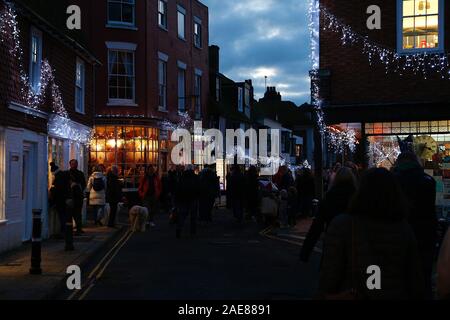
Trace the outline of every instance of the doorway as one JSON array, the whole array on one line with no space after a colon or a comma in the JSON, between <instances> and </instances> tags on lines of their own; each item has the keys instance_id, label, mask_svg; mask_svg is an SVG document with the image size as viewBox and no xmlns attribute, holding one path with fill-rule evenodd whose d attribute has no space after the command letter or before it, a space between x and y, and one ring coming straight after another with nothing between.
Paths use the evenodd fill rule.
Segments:
<instances>
[{"instance_id":1,"label":"doorway","mask_svg":"<svg viewBox=\"0 0 450 320\"><path fill-rule=\"evenodd\" d=\"M32 143L25 142L23 148L22 180L22 200L24 204L23 221L24 223L22 239L24 243L25 242L30 241L32 237L33 217L32 210L35 208L37 191L37 168L36 145Z\"/></svg>"}]
</instances>

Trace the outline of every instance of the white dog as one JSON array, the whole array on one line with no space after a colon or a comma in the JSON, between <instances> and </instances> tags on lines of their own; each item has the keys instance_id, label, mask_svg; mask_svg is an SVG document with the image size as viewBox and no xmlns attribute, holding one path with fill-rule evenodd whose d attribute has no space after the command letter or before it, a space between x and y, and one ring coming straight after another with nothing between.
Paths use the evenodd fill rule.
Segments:
<instances>
[{"instance_id":1,"label":"white dog","mask_svg":"<svg viewBox=\"0 0 450 320\"><path fill-rule=\"evenodd\" d=\"M138 206L133 206L129 212L129 217L132 231L135 232L145 232L146 230L146 223L148 219L149 215L148 209L144 207Z\"/></svg>"}]
</instances>

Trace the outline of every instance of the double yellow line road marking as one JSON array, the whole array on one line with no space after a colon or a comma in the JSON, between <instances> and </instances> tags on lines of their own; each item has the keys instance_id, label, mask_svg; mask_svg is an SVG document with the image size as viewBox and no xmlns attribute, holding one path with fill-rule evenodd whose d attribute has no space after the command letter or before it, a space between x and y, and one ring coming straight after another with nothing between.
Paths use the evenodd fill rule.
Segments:
<instances>
[{"instance_id":1,"label":"double yellow line road marking","mask_svg":"<svg viewBox=\"0 0 450 320\"><path fill-rule=\"evenodd\" d=\"M271 234L274 229L274 227L270 226L260 232L260 235L269 239L274 240L281 241L294 245L299 246L303 246L303 242L301 241L296 241L283 238L276 236ZM316 247L315 246L314 251L318 253L322 253L322 249Z\"/></svg>"},{"instance_id":2,"label":"double yellow line road marking","mask_svg":"<svg viewBox=\"0 0 450 320\"><path fill-rule=\"evenodd\" d=\"M86 281L85 287L84 285L81 290L74 291L66 300L84 300L89 293L95 285L98 280L102 277L105 271L120 251L127 243L134 233L129 229L115 244L104 256L102 259L90 273Z\"/></svg>"}]
</instances>

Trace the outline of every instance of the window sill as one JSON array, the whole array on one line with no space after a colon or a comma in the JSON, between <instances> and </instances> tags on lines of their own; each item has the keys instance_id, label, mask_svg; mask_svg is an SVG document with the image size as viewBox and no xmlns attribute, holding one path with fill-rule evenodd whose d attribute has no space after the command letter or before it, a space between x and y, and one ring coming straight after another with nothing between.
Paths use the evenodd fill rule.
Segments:
<instances>
[{"instance_id":1,"label":"window sill","mask_svg":"<svg viewBox=\"0 0 450 320\"><path fill-rule=\"evenodd\" d=\"M159 107L158 110L159 112L168 113L170 112L167 110L167 109Z\"/></svg>"},{"instance_id":2,"label":"window sill","mask_svg":"<svg viewBox=\"0 0 450 320\"><path fill-rule=\"evenodd\" d=\"M162 25L159 25L159 28L164 31L167 32L169 31L168 28Z\"/></svg>"},{"instance_id":3,"label":"window sill","mask_svg":"<svg viewBox=\"0 0 450 320\"><path fill-rule=\"evenodd\" d=\"M138 31L138 28L136 26L130 25L125 25L119 24L109 23L104 27L114 29L123 29L135 31Z\"/></svg>"},{"instance_id":4,"label":"window sill","mask_svg":"<svg viewBox=\"0 0 450 320\"><path fill-rule=\"evenodd\" d=\"M8 221L9 220L0 220L0 226L2 226L7 225Z\"/></svg>"},{"instance_id":5,"label":"window sill","mask_svg":"<svg viewBox=\"0 0 450 320\"><path fill-rule=\"evenodd\" d=\"M76 109L75 113L78 115L86 116L85 115L87 114L83 111L77 111Z\"/></svg>"},{"instance_id":6,"label":"window sill","mask_svg":"<svg viewBox=\"0 0 450 320\"><path fill-rule=\"evenodd\" d=\"M403 49L397 52L399 55L404 56L420 54L439 54L444 53L444 49L443 49L437 48L439 49Z\"/></svg>"},{"instance_id":7,"label":"window sill","mask_svg":"<svg viewBox=\"0 0 450 320\"><path fill-rule=\"evenodd\" d=\"M194 44L194 48L199 49L197 50L202 50L203 48L204 47L200 46Z\"/></svg>"},{"instance_id":8,"label":"window sill","mask_svg":"<svg viewBox=\"0 0 450 320\"><path fill-rule=\"evenodd\" d=\"M187 42L187 39L185 38L183 38L179 36L178 35L178 39L184 42Z\"/></svg>"},{"instance_id":9,"label":"window sill","mask_svg":"<svg viewBox=\"0 0 450 320\"><path fill-rule=\"evenodd\" d=\"M123 100L118 100L116 101L109 101L107 104L108 107L116 107L120 106L131 107L139 107L139 105L131 101Z\"/></svg>"}]
</instances>

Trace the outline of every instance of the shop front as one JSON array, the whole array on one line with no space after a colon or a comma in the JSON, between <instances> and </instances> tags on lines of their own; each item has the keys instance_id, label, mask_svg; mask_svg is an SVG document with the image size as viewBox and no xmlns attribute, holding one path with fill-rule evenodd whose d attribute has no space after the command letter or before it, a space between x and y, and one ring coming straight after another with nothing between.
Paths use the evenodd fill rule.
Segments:
<instances>
[{"instance_id":1,"label":"shop front","mask_svg":"<svg viewBox=\"0 0 450 320\"><path fill-rule=\"evenodd\" d=\"M413 137L413 147L415 152L421 161L427 173L435 179L437 183L437 204L439 209L446 212L450 212L450 120L443 120L439 121L399 122L371 123L365 124L365 130L369 146L369 164L373 167L384 167L390 169L394 166L397 158L400 153L400 149L398 139L405 139L411 136Z\"/></svg>"},{"instance_id":2,"label":"shop front","mask_svg":"<svg viewBox=\"0 0 450 320\"><path fill-rule=\"evenodd\" d=\"M93 166L100 165L105 171L109 168L114 165L118 167L120 176L123 180L125 189L137 189L139 184L140 177L144 174L147 167L152 166L159 170L164 170L168 165L168 143L167 139L168 135L164 133L159 129L151 127L127 125L98 125L95 128L90 150L90 173L92 170Z\"/></svg>"}]
</instances>

